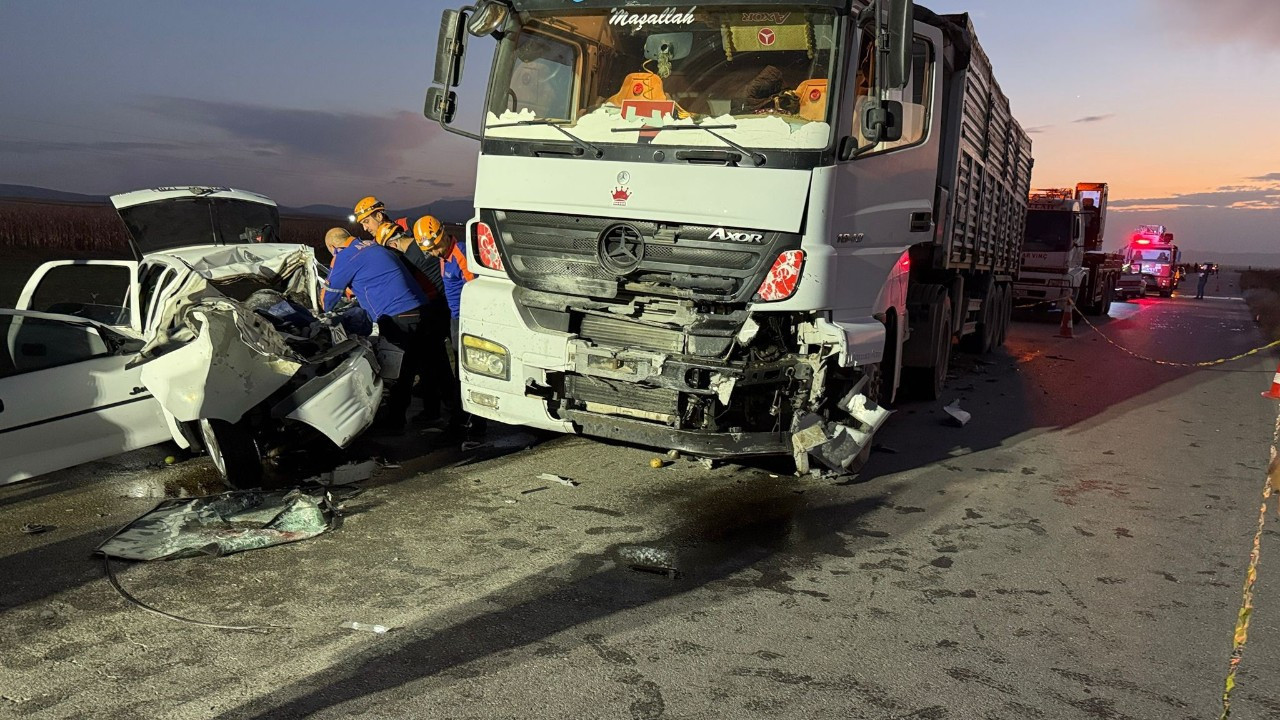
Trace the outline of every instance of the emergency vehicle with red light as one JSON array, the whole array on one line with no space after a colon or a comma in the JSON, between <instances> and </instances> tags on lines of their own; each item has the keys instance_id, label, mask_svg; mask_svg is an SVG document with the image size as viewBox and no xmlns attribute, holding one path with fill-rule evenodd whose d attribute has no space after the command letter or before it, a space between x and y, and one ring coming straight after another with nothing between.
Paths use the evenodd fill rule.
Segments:
<instances>
[{"instance_id":1,"label":"emergency vehicle with red light","mask_svg":"<svg viewBox=\"0 0 1280 720\"><path fill-rule=\"evenodd\" d=\"M473 279L461 299L461 381L465 411L501 421L717 457L790 454L801 472L818 463L839 473L860 467L897 391L935 399L942 391L955 341L982 352L1004 341L1018 266L1032 162L1030 138L1013 116L967 14L938 15L907 0L825 0L704 4L643 0L485 0L443 15L434 86L427 92L426 115L446 128L480 140L474 218L468 225ZM453 126L457 82L468 35L497 41L479 133Z\"/></svg>"},{"instance_id":2,"label":"emergency vehicle with red light","mask_svg":"<svg viewBox=\"0 0 1280 720\"><path fill-rule=\"evenodd\" d=\"M1170 297L1179 284L1179 275L1176 270L1181 257L1178 247L1174 243L1173 234L1162 225L1140 225L1134 232L1123 251L1123 273L1117 281L1117 294L1124 298L1144 296L1150 292L1158 292L1161 297Z\"/></svg>"}]
</instances>

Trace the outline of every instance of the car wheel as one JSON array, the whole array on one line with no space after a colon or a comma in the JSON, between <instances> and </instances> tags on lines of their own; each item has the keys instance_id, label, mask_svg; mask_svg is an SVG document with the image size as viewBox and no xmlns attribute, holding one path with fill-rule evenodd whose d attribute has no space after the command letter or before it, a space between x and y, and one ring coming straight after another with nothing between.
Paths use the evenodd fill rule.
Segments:
<instances>
[{"instance_id":1,"label":"car wheel","mask_svg":"<svg viewBox=\"0 0 1280 720\"><path fill-rule=\"evenodd\" d=\"M257 444L250 433L243 426L216 419L202 419L199 423L201 436L205 449L222 479L230 486L236 489L258 487L262 484L263 466Z\"/></svg>"}]
</instances>

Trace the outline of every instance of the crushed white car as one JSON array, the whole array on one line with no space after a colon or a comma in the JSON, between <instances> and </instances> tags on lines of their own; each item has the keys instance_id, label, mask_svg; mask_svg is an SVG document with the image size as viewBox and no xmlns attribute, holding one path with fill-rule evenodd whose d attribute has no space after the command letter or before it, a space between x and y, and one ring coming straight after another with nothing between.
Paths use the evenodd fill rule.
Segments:
<instances>
[{"instance_id":1,"label":"crushed white car","mask_svg":"<svg viewBox=\"0 0 1280 720\"><path fill-rule=\"evenodd\" d=\"M383 381L397 377L400 351L369 336L368 318L321 315L323 271L310 247L278 243L279 214L274 202L263 196L227 188L191 187L144 190L111 197L129 232L134 261L79 260L47 262L32 275L19 300L18 310L57 313L67 322L92 322L94 327L126 339L131 355L119 370L137 379L135 399L155 401L160 413L142 424L162 423L178 446L206 450L223 478L234 487L253 487L262 481L264 461L323 436L336 447L345 447L371 424L382 397ZM23 466L5 453L0 480L55 470L48 464ZM98 456L68 455L64 467L132 448L118 443L103 445ZM51 446L68 444L71 440L51 431L43 442ZM0 439L13 430L0 412ZM67 391L51 384L40 392L56 396ZM153 432L142 439L158 442Z\"/></svg>"}]
</instances>

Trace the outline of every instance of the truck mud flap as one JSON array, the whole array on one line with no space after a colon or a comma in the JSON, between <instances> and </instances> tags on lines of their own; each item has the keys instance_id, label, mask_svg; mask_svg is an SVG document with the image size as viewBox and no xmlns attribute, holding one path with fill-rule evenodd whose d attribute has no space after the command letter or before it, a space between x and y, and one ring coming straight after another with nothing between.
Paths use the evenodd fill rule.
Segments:
<instances>
[{"instance_id":1,"label":"truck mud flap","mask_svg":"<svg viewBox=\"0 0 1280 720\"><path fill-rule=\"evenodd\" d=\"M644 421L603 415L576 410L564 410L559 414L579 427L582 434L652 447L676 450L694 455L716 458L791 454L790 432L710 433L676 429Z\"/></svg>"}]
</instances>

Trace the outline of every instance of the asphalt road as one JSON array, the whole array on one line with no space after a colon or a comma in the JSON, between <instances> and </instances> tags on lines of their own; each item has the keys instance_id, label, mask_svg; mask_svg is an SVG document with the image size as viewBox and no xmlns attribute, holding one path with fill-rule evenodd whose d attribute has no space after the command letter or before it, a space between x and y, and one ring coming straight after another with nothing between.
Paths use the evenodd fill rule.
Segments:
<instances>
[{"instance_id":1,"label":"asphalt road","mask_svg":"<svg viewBox=\"0 0 1280 720\"><path fill-rule=\"evenodd\" d=\"M575 438L538 439L516 431L496 433L496 443L468 455L451 448L422 453L428 434L366 442L366 448L400 463L368 480L340 529L306 542L226 557L116 566L121 583L138 597L167 611L220 623L270 623L290 628L255 634L204 629L161 619L123 601L108 584L91 549L162 496L216 490L203 458L165 467L160 447L0 489L0 714L17 717L708 718L1216 718L1278 407L1261 398L1277 362L1272 353L1206 369L1160 366L1125 355L1082 324L1075 339L1058 339L1056 318L1032 316L1016 322L1006 349L982 361L963 358L943 402L902 405L877 440L881 447L856 483L791 477L782 468L704 467L686 460L653 470L655 452ZM1117 305L1098 328L1135 352L1180 362L1232 355L1262 342L1231 277L1210 282L1211 300L1155 299ZM1280 717L1280 544L1271 528L1264 539L1254 621L1237 690L1233 718ZM946 425L941 406L956 397L974 419L963 428ZM348 619L394 626L385 636L342 629ZM18 532L29 521L58 526L39 536ZM544 471L573 478L576 488L537 479ZM669 565L677 574L631 570L636 563Z\"/></svg>"}]
</instances>

